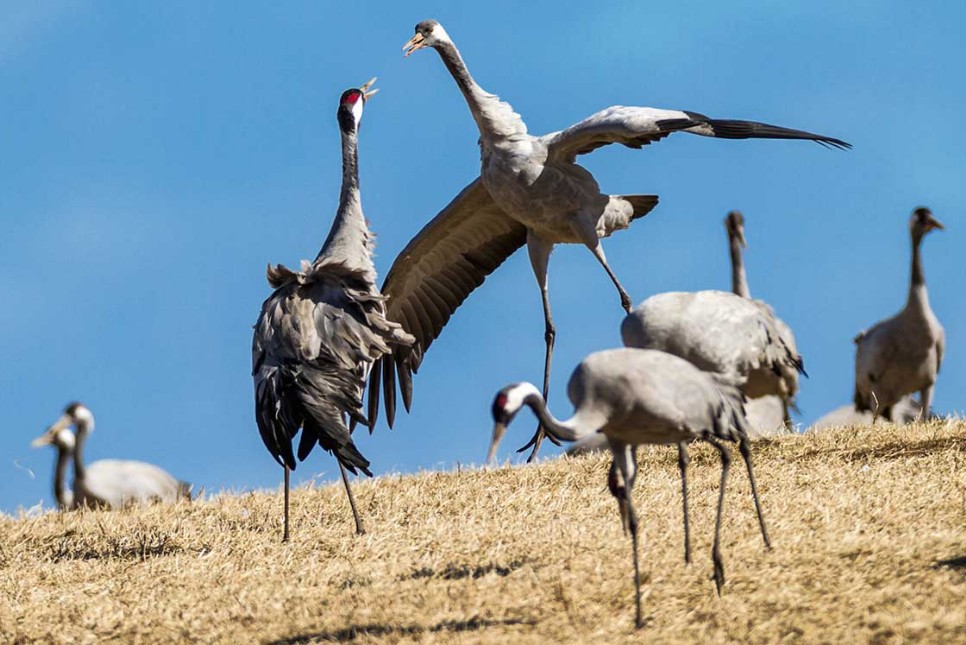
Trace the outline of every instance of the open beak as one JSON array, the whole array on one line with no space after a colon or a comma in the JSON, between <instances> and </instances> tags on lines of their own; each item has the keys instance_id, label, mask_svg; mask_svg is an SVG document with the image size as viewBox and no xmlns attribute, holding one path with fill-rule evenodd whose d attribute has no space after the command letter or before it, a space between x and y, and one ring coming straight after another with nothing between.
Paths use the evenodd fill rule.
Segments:
<instances>
[{"instance_id":1,"label":"open beak","mask_svg":"<svg viewBox=\"0 0 966 645\"><path fill-rule=\"evenodd\" d=\"M31 447L35 448L53 444L54 439L61 430L72 425L72 420L67 414L63 415L42 434L31 442Z\"/></svg>"},{"instance_id":2,"label":"open beak","mask_svg":"<svg viewBox=\"0 0 966 645\"><path fill-rule=\"evenodd\" d=\"M405 57L407 57L414 52L427 46L424 43L425 38L421 34L417 33L403 46L402 50L405 52Z\"/></svg>"},{"instance_id":3,"label":"open beak","mask_svg":"<svg viewBox=\"0 0 966 645\"><path fill-rule=\"evenodd\" d=\"M506 424L497 422L494 426L492 439L487 458L487 464L491 464L494 462L498 446L506 431Z\"/></svg>"},{"instance_id":4,"label":"open beak","mask_svg":"<svg viewBox=\"0 0 966 645\"><path fill-rule=\"evenodd\" d=\"M358 88L363 93L363 97L366 101L373 95L379 91L378 89L374 89L370 91L368 91L370 87L374 84L377 79L378 78L374 77Z\"/></svg>"}]
</instances>

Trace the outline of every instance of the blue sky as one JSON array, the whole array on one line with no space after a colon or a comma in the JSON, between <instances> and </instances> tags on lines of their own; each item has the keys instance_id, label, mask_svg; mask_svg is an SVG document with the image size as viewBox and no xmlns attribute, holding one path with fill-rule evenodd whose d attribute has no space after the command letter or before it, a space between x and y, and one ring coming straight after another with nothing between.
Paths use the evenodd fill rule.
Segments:
<instances>
[{"instance_id":1,"label":"blue sky","mask_svg":"<svg viewBox=\"0 0 966 645\"><path fill-rule=\"evenodd\" d=\"M98 418L87 456L145 459L210 490L276 487L281 474L261 443L254 423L250 366L251 326L266 295L265 264L313 258L327 231L338 200L340 173L336 106L341 91L378 75L381 92L367 106L359 145L364 208L378 237L377 266L382 276L410 237L478 173L477 130L453 82L431 50L403 59L400 49L419 20L435 17L447 27L481 86L512 103L534 134L559 129L613 103L687 109L722 118L756 119L844 138L856 146L852 152L831 151L807 142L720 141L680 134L639 151L610 146L581 159L609 193L659 193L662 203L651 215L604 242L609 261L636 303L658 291L730 288L723 216L734 207L746 213L747 265L753 295L769 301L795 331L810 374L799 396L802 424L851 399L854 333L903 306L908 280L908 216L915 205L927 204L948 227L925 241L925 263L932 304L947 331L947 356L934 399L938 411L962 410L966 379L962 255L966 131L961 126L966 87L962 82L964 4L863 1L652 3L489 2L457 7L453 2L375 3L105 3L38 0L0 5L0 387L4 429L0 436L0 510L49 502L52 454L28 446L72 399L84 401ZM516 254L459 310L427 355L416 381L414 412L357 439L377 474L481 462L490 436L490 397L505 383L542 378L543 325L539 295L525 254ZM558 330L551 398L558 415L570 414L564 388L571 369L589 352L617 345L623 309L607 277L584 247L561 246L551 260L551 296ZM333 479L338 472L331 457L318 450L295 472L297 481ZM530 437L530 419L515 423L502 455Z\"/></svg>"}]
</instances>

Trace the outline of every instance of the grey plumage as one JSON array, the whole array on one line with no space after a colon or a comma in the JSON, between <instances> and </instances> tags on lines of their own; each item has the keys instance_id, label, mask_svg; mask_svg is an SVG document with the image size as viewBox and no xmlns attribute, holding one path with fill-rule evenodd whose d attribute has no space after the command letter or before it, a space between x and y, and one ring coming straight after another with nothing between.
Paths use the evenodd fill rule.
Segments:
<instances>
[{"instance_id":1,"label":"grey plumage","mask_svg":"<svg viewBox=\"0 0 966 645\"><path fill-rule=\"evenodd\" d=\"M636 149L679 131L706 136L730 138L768 137L813 140L840 147L849 147L840 140L804 132L749 122L715 120L693 112L619 106L608 108L564 130L541 136L530 135L521 117L507 103L483 90L473 79L452 40L438 22L430 20L417 24L415 36L404 46L408 54L427 46L436 49L463 95L480 132L481 174L417 236L395 262L382 289L391 298L389 316L417 338L411 352L400 352L383 360L370 379L370 422L374 423L381 389L390 426L395 412L396 380L398 376L405 406L410 409L413 376L430 344L465 298L514 251L526 243L542 298L545 322L544 396L547 392L555 333L547 288L547 268L551 251L559 243L582 243L593 253L615 285L624 308L629 311L632 301L607 263L600 239L628 226L657 205L657 196L605 195L590 172L575 163L577 156L614 142ZM542 434L534 436L534 457Z\"/></svg>"},{"instance_id":2,"label":"grey plumage","mask_svg":"<svg viewBox=\"0 0 966 645\"><path fill-rule=\"evenodd\" d=\"M33 447L52 445L57 451L54 475L54 495L60 510L70 510L84 507L97 508L118 508L155 502L172 502L182 499L190 500L191 485L178 480L158 466L140 461L108 459L86 464L83 458L84 443L94 427L94 417L87 407L79 403L73 403L67 406L63 415L42 435L32 442ZM74 478L70 490L66 485L67 467L74 464ZM69 428L73 425L77 430L76 436Z\"/></svg>"},{"instance_id":3,"label":"grey plumage","mask_svg":"<svg viewBox=\"0 0 966 645\"><path fill-rule=\"evenodd\" d=\"M798 374L804 370L801 356L783 340L782 332L770 307L764 303L721 291L700 291L696 292L671 292L658 294L647 299L624 318L620 329L624 346L665 351L685 359L704 371L713 373L739 388L749 399L772 394L791 398L798 390Z\"/></svg>"},{"instance_id":4,"label":"grey plumage","mask_svg":"<svg viewBox=\"0 0 966 645\"><path fill-rule=\"evenodd\" d=\"M343 180L339 208L327 238L313 263L304 262L301 271L292 271L281 265L268 268L267 279L275 290L265 301L254 330L252 352L256 421L263 441L275 460L286 469L286 500L288 485L288 471L297 467L292 441L301 428L297 457L303 461L317 443L337 458L351 502L351 491L344 469L371 475L368 460L359 452L351 437L350 424L368 424L362 408L362 394L371 364L397 346L412 343L412 338L386 317L385 300L375 284L376 274L371 257L373 241L361 208L357 163L357 131L370 82L360 88L347 90L340 100L338 114L343 150ZM362 523L352 503L358 532L362 532ZM288 510L286 505L285 537L288 533Z\"/></svg>"},{"instance_id":5,"label":"grey plumage","mask_svg":"<svg viewBox=\"0 0 966 645\"><path fill-rule=\"evenodd\" d=\"M914 211L910 220L910 233L912 244L912 262L910 286L906 304L899 313L859 333L854 339L856 344L854 404L857 411L872 411L874 416L891 417L891 409L903 396L917 391L921 394L919 401L924 415L930 415L933 390L941 365L945 347L945 332L931 308L929 303L921 257L922 238L931 231L944 228L927 207L919 207Z\"/></svg>"},{"instance_id":6,"label":"grey plumage","mask_svg":"<svg viewBox=\"0 0 966 645\"><path fill-rule=\"evenodd\" d=\"M713 551L715 578L719 593L724 582L723 563L720 552L720 528L725 487L730 463L730 451L723 442L737 442L747 467L760 527L766 547L769 542L757 494L741 394L738 388L678 357L660 351L625 348L597 352L587 356L573 372L568 385L568 395L576 411L568 420L558 421L548 410L544 399L534 385L525 383L508 386L498 393L493 404L494 431L488 459L492 461L507 426L524 404L531 408L549 434L564 441L577 441L597 433L605 435L614 458L607 483L618 502L623 524L631 533L634 558L637 622L641 627L640 584L637 551L637 516L632 503L632 491L637 474L636 447L641 444L678 444L684 498L686 545L689 545L686 476L687 457L682 444L694 440L702 440L714 446L721 456L722 470Z\"/></svg>"},{"instance_id":7,"label":"grey plumage","mask_svg":"<svg viewBox=\"0 0 966 645\"><path fill-rule=\"evenodd\" d=\"M814 432L836 427L864 425L869 425L873 423L873 413L869 411L857 411L853 403L843 405L829 412L817 420L808 428L806 432ZM891 411L891 416L886 419L899 425L911 423L921 418L921 409L918 402L911 395L907 395L894 404Z\"/></svg>"}]
</instances>

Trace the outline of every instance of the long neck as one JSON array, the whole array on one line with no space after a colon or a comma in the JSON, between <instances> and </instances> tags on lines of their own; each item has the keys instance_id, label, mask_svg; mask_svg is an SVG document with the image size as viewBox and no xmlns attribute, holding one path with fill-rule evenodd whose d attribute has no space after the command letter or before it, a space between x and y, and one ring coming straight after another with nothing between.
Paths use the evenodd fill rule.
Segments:
<instances>
[{"instance_id":1,"label":"long neck","mask_svg":"<svg viewBox=\"0 0 966 645\"><path fill-rule=\"evenodd\" d=\"M745 298L750 298L750 292L743 263L743 258L740 243L736 235L729 235L730 250L732 274L732 289L733 293Z\"/></svg>"},{"instance_id":2,"label":"long neck","mask_svg":"<svg viewBox=\"0 0 966 645\"><path fill-rule=\"evenodd\" d=\"M535 394L527 397L524 401L533 411L540 421L543 428L558 438L567 441L576 441L596 431L598 428L582 428L577 415L565 421L558 420L550 413L542 396Z\"/></svg>"},{"instance_id":3,"label":"long neck","mask_svg":"<svg viewBox=\"0 0 966 645\"><path fill-rule=\"evenodd\" d=\"M509 105L481 88L472 77L457 48L452 42L443 42L434 47L456 82L466 101L482 137L501 136L508 136L526 131L519 116L515 114Z\"/></svg>"},{"instance_id":4,"label":"long neck","mask_svg":"<svg viewBox=\"0 0 966 645\"><path fill-rule=\"evenodd\" d=\"M921 256L921 249L922 235L913 234L912 239L912 258L910 287L907 306L924 306L928 308L928 298Z\"/></svg>"},{"instance_id":5,"label":"long neck","mask_svg":"<svg viewBox=\"0 0 966 645\"><path fill-rule=\"evenodd\" d=\"M53 487L55 500L61 510L66 509L69 505L67 488L66 487L66 473L71 457L70 452L66 447L58 445L55 466Z\"/></svg>"},{"instance_id":6,"label":"long neck","mask_svg":"<svg viewBox=\"0 0 966 645\"><path fill-rule=\"evenodd\" d=\"M353 125L349 130L340 128L342 148L342 185L338 210L330 231L316 259L346 266L351 270L361 272L373 282L376 278L371 253L372 239L362 209L359 183L357 131Z\"/></svg>"},{"instance_id":7,"label":"long neck","mask_svg":"<svg viewBox=\"0 0 966 645\"><path fill-rule=\"evenodd\" d=\"M74 472L75 483L86 480L86 469L83 459L83 449L87 436L91 429L89 425L82 422L77 425L76 442L73 452Z\"/></svg>"}]
</instances>

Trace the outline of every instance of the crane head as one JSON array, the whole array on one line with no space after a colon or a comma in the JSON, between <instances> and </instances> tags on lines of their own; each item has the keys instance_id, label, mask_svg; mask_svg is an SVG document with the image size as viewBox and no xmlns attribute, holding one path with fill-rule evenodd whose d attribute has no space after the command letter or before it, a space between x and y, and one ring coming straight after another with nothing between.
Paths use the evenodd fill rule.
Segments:
<instances>
[{"instance_id":1,"label":"crane head","mask_svg":"<svg viewBox=\"0 0 966 645\"><path fill-rule=\"evenodd\" d=\"M491 411L494 422L494 428L490 448L488 453L487 462L492 463L495 457L498 446L505 432L507 427L529 398L533 396L540 398L540 393L532 383L523 382L506 386L497 393L492 406Z\"/></svg>"},{"instance_id":2,"label":"crane head","mask_svg":"<svg viewBox=\"0 0 966 645\"><path fill-rule=\"evenodd\" d=\"M341 130L354 131L358 129L362 116L364 104L371 96L378 92L378 89L369 90L377 79L374 77L358 88L351 88L344 91L341 96L337 115Z\"/></svg>"},{"instance_id":3,"label":"crane head","mask_svg":"<svg viewBox=\"0 0 966 645\"><path fill-rule=\"evenodd\" d=\"M728 214L725 220L725 225L730 239L736 239L742 248L747 246L744 235L744 218L742 213L737 210L731 210Z\"/></svg>"},{"instance_id":4,"label":"crane head","mask_svg":"<svg viewBox=\"0 0 966 645\"><path fill-rule=\"evenodd\" d=\"M430 19L421 22L416 25L414 35L402 48L406 57L418 50L428 47L435 47L442 43L452 43L446 31L438 21Z\"/></svg>"},{"instance_id":5,"label":"crane head","mask_svg":"<svg viewBox=\"0 0 966 645\"><path fill-rule=\"evenodd\" d=\"M944 230L944 225L938 220L933 215L929 208L920 206L915 209L910 221L910 230L914 236L921 236L935 229Z\"/></svg>"}]
</instances>

